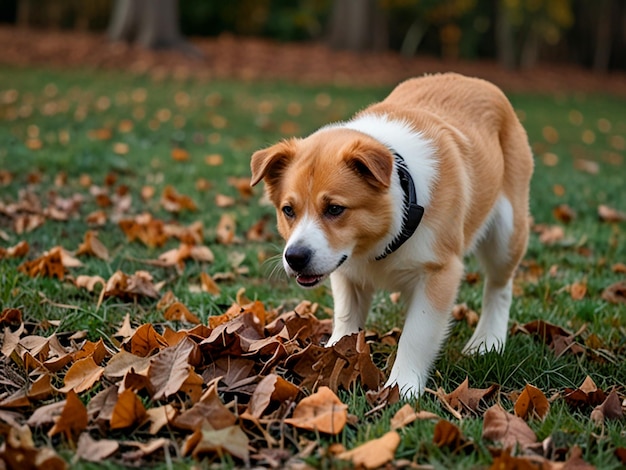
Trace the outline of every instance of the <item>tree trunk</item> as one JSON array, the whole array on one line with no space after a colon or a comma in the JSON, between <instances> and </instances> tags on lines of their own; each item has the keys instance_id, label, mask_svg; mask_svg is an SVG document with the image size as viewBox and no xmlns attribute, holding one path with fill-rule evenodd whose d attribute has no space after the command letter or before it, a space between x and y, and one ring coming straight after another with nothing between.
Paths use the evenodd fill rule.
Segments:
<instances>
[{"instance_id":1,"label":"tree trunk","mask_svg":"<svg viewBox=\"0 0 626 470\"><path fill-rule=\"evenodd\" d=\"M185 41L180 32L178 24L179 18L177 0L116 0L108 30L108 36L113 41L135 42L143 47L154 49L178 49L191 56L201 57L202 53L194 46Z\"/></svg>"},{"instance_id":2,"label":"tree trunk","mask_svg":"<svg viewBox=\"0 0 626 470\"><path fill-rule=\"evenodd\" d=\"M331 47L338 49L344 49L356 51L375 50L385 50L388 45L388 39L386 18L383 13L378 7L376 0L334 0L330 23L329 39Z\"/></svg>"},{"instance_id":3,"label":"tree trunk","mask_svg":"<svg viewBox=\"0 0 626 470\"><path fill-rule=\"evenodd\" d=\"M611 48L613 9L613 0L600 0L598 7L598 17L596 23L596 36L593 63L593 70L597 73L607 73L609 68L609 64L611 53Z\"/></svg>"},{"instance_id":4,"label":"tree trunk","mask_svg":"<svg viewBox=\"0 0 626 470\"><path fill-rule=\"evenodd\" d=\"M500 65L507 69L515 69L517 66L516 52L515 47L513 29L509 18L509 14L503 0L496 0L496 22L495 26L496 48L497 60Z\"/></svg>"}]
</instances>

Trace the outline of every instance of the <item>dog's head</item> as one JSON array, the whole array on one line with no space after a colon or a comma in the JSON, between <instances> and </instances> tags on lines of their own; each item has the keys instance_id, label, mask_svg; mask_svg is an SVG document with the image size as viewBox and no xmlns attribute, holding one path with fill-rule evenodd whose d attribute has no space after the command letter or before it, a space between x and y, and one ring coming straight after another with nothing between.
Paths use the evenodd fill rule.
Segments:
<instances>
[{"instance_id":1,"label":"dog's head","mask_svg":"<svg viewBox=\"0 0 626 470\"><path fill-rule=\"evenodd\" d=\"M366 135L356 131L338 128L322 129L304 139L289 139L254 153L251 160L252 186L264 179L269 198L276 207L278 230L287 243L283 253L283 264L287 272L303 287L314 287L351 257L369 256L388 234L392 221L392 204L389 189L392 178L394 158L388 148Z\"/></svg>"}]
</instances>

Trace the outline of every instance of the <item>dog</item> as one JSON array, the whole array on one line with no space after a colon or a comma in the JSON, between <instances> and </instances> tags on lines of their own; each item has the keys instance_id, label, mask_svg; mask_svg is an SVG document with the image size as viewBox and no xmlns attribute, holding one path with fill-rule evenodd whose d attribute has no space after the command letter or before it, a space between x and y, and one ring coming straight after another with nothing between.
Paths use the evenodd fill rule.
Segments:
<instances>
[{"instance_id":1,"label":"dog","mask_svg":"<svg viewBox=\"0 0 626 470\"><path fill-rule=\"evenodd\" d=\"M463 255L474 251L485 272L482 311L477 327L463 351L467 354L501 351L505 345L515 271L526 250L529 228L529 186L534 164L527 136L508 99L498 87L481 79L449 73L410 79L398 85L384 100L369 106L348 121L329 124L305 138L289 138L251 155L251 186L264 180L267 195L276 208L278 231L286 241L283 257L284 270L303 288L313 288L329 276L334 302L333 331L327 345L335 344L341 337L363 330L375 288L400 293L408 309L395 360L386 385L397 385L405 398L422 394L430 371L448 333L452 310L464 272Z\"/></svg>"}]
</instances>

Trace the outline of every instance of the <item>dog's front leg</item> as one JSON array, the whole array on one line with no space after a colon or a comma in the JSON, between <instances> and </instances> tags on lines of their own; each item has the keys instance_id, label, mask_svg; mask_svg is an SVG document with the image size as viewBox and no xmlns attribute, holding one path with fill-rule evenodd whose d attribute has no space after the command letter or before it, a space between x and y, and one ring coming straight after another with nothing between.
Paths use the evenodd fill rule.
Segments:
<instances>
[{"instance_id":1,"label":"dog's front leg","mask_svg":"<svg viewBox=\"0 0 626 470\"><path fill-rule=\"evenodd\" d=\"M343 337L355 333L364 328L374 289L370 286L357 285L345 276L336 272L330 276L334 305L333 332L326 345L331 346L336 343Z\"/></svg>"},{"instance_id":2,"label":"dog's front leg","mask_svg":"<svg viewBox=\"0 0 626 470\"><path fill-rule=\"evenodd\" d=\"M402 292L409 300L406 321L400 338L395 361L388 380L386 386L398 385L401 393L405 397L418 396L423 392L431 368L448 333L450 321L450 313L456 297L464 266L459 258L454 257L447 263L427 273L416 281L411 292Z\"/></svg>"}]
</instances>

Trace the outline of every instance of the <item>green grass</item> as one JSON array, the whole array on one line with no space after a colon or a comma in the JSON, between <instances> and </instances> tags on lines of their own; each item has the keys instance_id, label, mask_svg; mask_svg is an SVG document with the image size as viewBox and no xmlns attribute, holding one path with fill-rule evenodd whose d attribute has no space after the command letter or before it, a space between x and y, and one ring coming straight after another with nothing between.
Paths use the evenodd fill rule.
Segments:
<instances>
[{"instance_id":1,"label":"green grass","mask_svg":"<svg viewBox=\"0 0 626 470\"><path fill-rule=\"evenodd\" d=\"M31 245L30 259L57 244L75 250L88 227L83 216L98 208L78 179L87 173L99 187L111 171L118 175L118 184L127 184L133 196L131 214L147 211L160 218L188 224L201 219L205 228L205 240L217 257L211 266L189 263L180 277L172 269L156 268L142 262L178 245L172 241L162 248L150 249L138 243L129 243L117 225L111 222L97 231L113 256L109 262L87 258L72 274L98 274L106 278L118 269L128 273L146 268L201 318L224 312L242 286L248 297L261 299L267 306L294 305L304 297L332 308L328 286L305 292L287 280L276 265L282 242L276 237L268 243L244 243L226 247L214 243L216 223L224 212L236 216L238 237L244 238L246 230L264 215L273 218L273 208L259 204L261 188L249 202L242 201L226 179L249 176L249 157L253 151L290 134L303 135L328 122L346 118L369 103L385 96L389 89L306 87L283 83L251 83L216 81L168 81L156 83L145 77L109 72L54 72L40 69L0 69L0 167L14 174L13 182L0 187L0 202L15 201L31 172L39 171L43 181L32 189L44 200L51 189L66 197L79 193L86 195L79 217L66 222L50 222L22 237L13 233L8 219L0 214L0 227L9 237L1 246L10 246L25 238ZM566 354L557 358L546 346L526 336L512 336L503 354L466 358L458 353L472 331L465 323L455 324L428 386L451 391L469 375L471 386L481 388L497 382L504 407L512 407L507 395L531 382L549 396L568 387L578 387L588 374L603 389L626 384L626 306L607 303L599 298L604 288L625 276L610 269L617 262L626 263L625 226L598 222L597 207L602 203L626 211L626 188L623 144L626 133L626 100L612 96L584 95L515 94L509 97L521 115L537 158L531 193L531 211L536 223L554 224L553 207L568 203L578 215L565 229L565 240L546 247L533 233L526 258L544 271L534 282L520 282L521 294L513 300L512 321L523 323L540 318L574 331L587 324L583 339L594 333L612 356L610 361L592 352L581 358ZM91 338L110 337L128 312L135 323L164 321L152 302L125 303L111 298L97 308L97 296L56 280L26 277L15 270L22 260L1 260L0 265L0 307L21 307L27 321L60 320L60 326L47 332L86 330ZM557 399L545 421L529 423L540 439L556 435L566 447L580 445L585 459L600 468L619 468L613 449L625 443L624 421L609 424L603 432L590 423L588 411L574 412ZM437 468L470 468L489 465L492 459L481 436L482 418L468 418L459 423L464 435L475 442L475 451L468 455L441 450L432 444L434 423L417 422L400 431L403 438L395 456L430 464ZM361 417L360 424L325 442L342 442L348 449L385 433L399 404L369 418L362 418L368 407L362 390L341 394L351 413ZM223 284L219 298L191 292L188 287L204 269L211 273L231 271L229 257L243 254L249 273ZM402 324L402 310L382 294L377 296L368 327L381 332ZM164 187L169 184L193 198L201 210L173 215L162 210L157 202ZM483 283L463 283L458 300L479 311ZM589 290L584 300L574 301L563 287L585 279ZM598 163L600 172L592 175L574 168L574 161L581 158ZM449 417L439 403L427 394L418 401L421 407ZM220 210L213 201L218 192L238 198L236 206ZM106 127L113 129L111 140L90 139L89 131ZM188 149L190 161L178 162L169 157L174 146ZM157 196L145 203L139 196L143 185L154 185ZM225 164L216 167L205 164L205 155L221 154ZM29 136L39 138L43 148L31 151L25 144ZM194 185L200 177L210 181L211 189L199 192ZM60 171L67 173L67 185L56 188L53 182ZM549 152L559 157L555 166L545 165L543 156ZM129 153L115 154L114 143L128 143ZM122 133L118 127L123 120L132 120L132 131ZM318 456L311 463L325 468L334 463ZM477 263L470 257L466 270L478 271ZM554 276L547 274L552 265L558 267ZM259 262L260 251L269 261ZM557 196L554 185L563 187Z\"/></svg>"}]
</instances>

